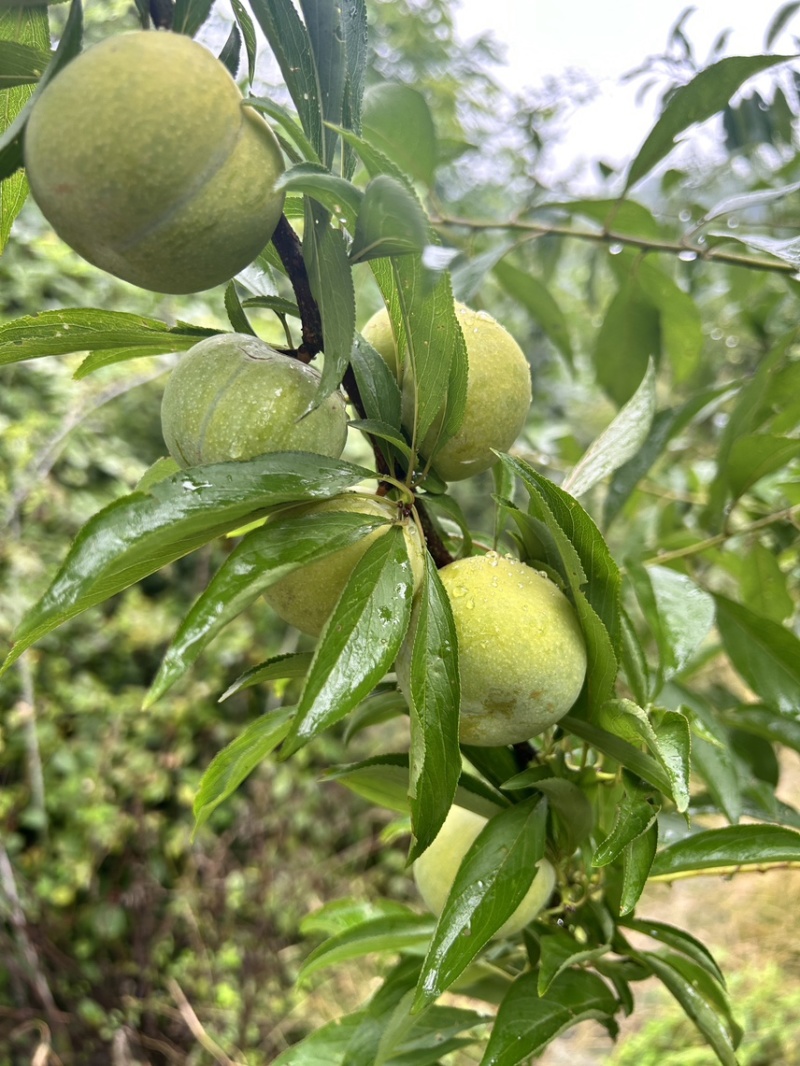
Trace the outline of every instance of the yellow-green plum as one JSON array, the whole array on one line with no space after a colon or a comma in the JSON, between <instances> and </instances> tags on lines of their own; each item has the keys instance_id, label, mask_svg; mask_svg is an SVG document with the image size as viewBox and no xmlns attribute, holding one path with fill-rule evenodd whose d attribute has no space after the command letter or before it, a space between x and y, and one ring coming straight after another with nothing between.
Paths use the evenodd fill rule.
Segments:
<instances>
[{"instance_id":1,"label":"yellow-green plum","mask_svg":"<svg viewBox=\"0 0 800 1066\"><path fill-rule=\"evenodd\" d=\"M385 519L387 525L376 529L348 547L329 554L290 573L264 593L268 603L283 620L312 636L319 635L332 612L353 570L372 542L387 531L390 525L398 521L398 506L386 500L350 493L346 493L318 503L303 504L281 512L282 517L289 515L307 515L339 511L364 514ZM424 545L414 522L403 518L402 524L416 589L421 582L424 570Z\"/></svg>"},{"instance_id":2,"label":"yellow-green plum","mask_svg":"<svg viewBox=\"0 0 800 1066\"><path fill-rule=\"evenodd\" d=\"M281 150L273 131L253 109L243 105L241 93L224 66L208 50L183 34L163 31L139 31L111 36L76 58L47 85L35 103L26 128L24 158L33 198L60 237L89 262L140 287L166 293L193 293L227 281L257 256L279 223L284 196L273 187L284 168Z\"/></svg>"},{"instance_id":3,"label":"yellow-green plum","mask_svg":"<svg viewBox=\"0 0 800 1066\"><path fill-rule=\"evenodd\" d=\"M302 451L338 458L344 449L347 433L347 417L343 397L337 391L312 410L321 377L314 368L281 353L255 337L242 334L218 334L194 345L181 359L167 381L162 403L162 431L169 453L181 467L246 459L269 452Z\"/></svg>"},{"instance_id":4,"label":"yellow-green plum","mask_svg":"<svg viewBox=\"0 0 800 1066\"><path fill-rule=\"evenodd\" d=\"M527 740L562 718L571 709L583 686L587 665L586 645L573 605L550 578L515 559L493 553L457 560L438 571L452 608L458 641L461 688L460 737L463 743L479 746L507 745Z\"/></svg>"},{"instance_id":5,"label":"yellow-green plum","mask_svg":"<svg viewBox=\"0 0 800 1066\"><path fill-rule=\"evenodd\" d=\"M529 364L517 342L497 321L485 312L472 310L456 302L455 311L463 333L468 357L468 373L465 411L461 426L434 456L433 469L445 481L463 480L487 469L497 460L492 450L504 452L512 446L524 426L531 402L531 380ZM396 344L388 312L384 309L375 314L365 325L362 334L380 354L394 373L399 376ZM406 428L410 430L413 417L413 389L408 368L403 369L403 418ZM435 447L442 420L436 418L419 446L420 453L427 458Z\"/></svg>"},{"instance_id":6,"label":"yellow-green plum","mask_svg":"<svg viewBox=\"0 0 800 1066\"><path fill-rule=\"evenodd\" d=\"M464 856L486 824L488 819L460 807L452 806L439 833L432 843L414 863L413 872L415 881L426 906L437 915L442 911ZM514 935L535 918L550 898L556 881L555 871L548 859L542 858L538 864L537 872L527 893L517 908L493 936L497 938Z\"/></svg>"}]
</instances>

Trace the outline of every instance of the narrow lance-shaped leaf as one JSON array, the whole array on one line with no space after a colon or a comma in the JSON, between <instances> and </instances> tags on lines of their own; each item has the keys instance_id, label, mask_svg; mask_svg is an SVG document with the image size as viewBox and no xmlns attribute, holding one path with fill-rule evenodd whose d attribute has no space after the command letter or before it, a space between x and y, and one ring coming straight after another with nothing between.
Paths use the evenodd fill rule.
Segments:
<instances>
[{"instance_id":1,"label":"narrow lance-shaped leaf","mask_svg":"<svg viewBox=\"0 0 800 1066\"><path fill-rule=\"evenodd\" d=\"M250 0L251 10L259 23L278 62L286 85L296 108L304 130L319 160L324 158L322 106L320 90L310 37L291 0Z\"/></svg>"},{"instance_id":2,"label":"narrow lance-shaped leaf","mask_svg":"<svg viewBox=\"0 0 800 1066\"><path fill-rule=\"evenodd\" d=\"M760 56L726 57L699 72L692 81L676 90L639 151L630 168L626 179L625 193L671 151L679 134L692 125L704 121L723 109L731 97L744 82L754 75L772 66L791 60L791 56L768 55Z\"/></svg>"},{"instance_id":3,"label":"narrow lance-shaped leaf","mask_svg":"<svg viewBox=\"0 0 800 1066\"><path fill-rule=\"evenodd\" d=\"M368 55L368 29L366 0L355 0L343 6L342 17L342 28L344 33L346 54L345 71L345 88L343 104L342 125L359 136L362 131L362 111L365 77ZM355 169L357 160L352 146L343 142L345 177L351 177Z\"/></svg>"},{"instance_id":4,"label":"narrow lance-shaped leaf","mask_svg":"<svg viewBox=\"0 0 800 1066\"><path fill-rule=\"evenodd\" d=\"M325 359L316 402L320 403L339 386L349 361L355 332L356 316L354 284L343 233L330 227L328 212L310 201L307 205L303 247L303 253L312 291L322 318Z\"/></svg>"},{"instance_id":5,"label":"narrow lance-shaped leaf","mask_svg":"<svg viewBox=\"0 0 800 1066\"><path fill-rule=\"evenodd\" d=\"M364 262L371 259L415 253L422 253L428 241L428 223L420 204L404 185L387 175L377 175L367 186L359 211L353 242L349 254L352 262Z\"/></svg>"},{"instance_id":6,"label":"narrow lance-shaped leaf","mask_svg":"<svg viewBox=\"0 0 800 1066\"><path fill-rule=\"evenodd\" d=\"M412 87L395 83L383 82L370 88L365 97L363 109L363 136L413 179L431 185L436 163L436 133L429 107L423 95Z\"/></svg>"},{"instance_id":7,"label":"narrow lance-shaped leaf","mask_svg":"<svg viewBox=\"0 0 800 1066\"><path fill-rule=\"evenodd\" d=\"M615 997L601 978L585 970L571 970L561 975L553 982L545 996L539 998L537 990L538 973L534 969L518 977L501 1003L484 1056L480 1066L517 1066L544 1049L555 1038L573 1026L585 1020L603 1020L614 1015L618 1006Z\"/></svg>"},{"instance_id":8,"label":"narrow lance-shaped leaf","mask_svg":"<svg viewBox=\"0 0 800 1066\"><path fill-rule=\"evenodd\" d=\"M624 796L618 806L615 823L610 833L598 846L592 860L592 866L601 867L613 862L628 844L650 828L655 821L660 809L660 804L653 802L653 797L635 786L628 778Z\"/></svg>"},{"instance_id":9,"label":"narrow lance-shaped leaf","mask_svg":"<svg viewBox=\"0 0 800 1066\"><path fill-rule=\"evenodd\" d=\"M360 702L385 674L394 661L410 620L413 579L403 530L397 525L371 544L355 568L322 634L299 701L297 713L283 752L289 756L319 733L342 718Z\"/></svg>"},{"instance_id":10,"label":"narrow lance-shaped leaf","mask_svg":"<svg viewBox=\"0 0 800 1066\"><path fill-rule=\"evenodd\" d=\"M561 353L569 366L573 366L573 352L568 323L566 316L547 287L527 270L521 270L503 260L494 266L494 272L501 284L511 296L525 308L549 339Z\"/></svg>"},{"instance_id":11,"label":"narrow lance-shaped leaf","mask_svg":"<svg viewBox=\"0 0 800 1066\"><path fill-rule=\"evenodd\" d=\"M716 596L717 623L725 648L734 667L763 701L782 713L796 715L800 702L800 641L791 630L772 620L754 614L746 608L722 596Z\"/></svg>"},{"instance_id":12,"label":"narrow lance-shaped leaf","mask_svg":"<svg viewBox=\"0 0 800 1066\"><path fill-rule=\"evenodd\" d=\"M148 493L137 492L116 501L94 516L81 530L47 592L28 613L16 633L14 646L1 670L6 669L26 648L55 627L216 537L242 525L249 516L261 514L270 507L310 497L321 500L374 475L367 470L322 456L299 453L277 453L245 461L197 467L180 472L153 485Z\"/></svg>"},{"instance_id":13,"label":"narrow lance-shaped leaf","mask_svg":"<svg viewBox=\"0 0 800 1066\"><path fill-rule=\"evenodd\" d=\"M430 556L426 553L424 582L416 597L409 638L410 650L406 647L397 667L411 708L410 792L413 844L409 857L410 862L427 848L439 832L452 802L461 771L461 755L458 742L459 726L460 687L456 631L449 601Z\"/></svg>"},{"instance_id":14,"label":"narrow lance-shaped leaf","mask_svg":"<svg viewBox=\"0 0 800 1066\"><path fill-rule=\"evenodd\" d=\"M573 936L563 930L555 929L540 936L539 978L537 988L539 996L545 995L552 982L562 973L571 968L594 961L609 952L611 945L607 943L597 945L578 942Z\"/></svg>"},{"instance_id":15,"label":"narrow lance-shaped leaf","mask_svg":"<svg viewBox=\"0 0 800 1066\"><path fill-rule=\"evenodd\" d=\"M129 313L90 308L69 308L40 312L0 325L0 365L46 356L107 349L140 348L147 354L181 351L220 331L182 323L172 327L161 321Z\"/></svg>"},{"instance_id":16,"label":"narrow lance-shaped leaf","mask_svg":"<svg viewBox=\"0 0 800 1066\"><path fill-rule=\"evenodd\" d=\"M696 982L686 977L675 963L675 958L668 953L643 952L639 955L660 979L677 1000L711 1046L723 1066L737 1066L734 1037L725 1021L702 994Z\"/></svg>"},{"instance_id":17,"label":"narrow lance-shaped leaf","mask_svg":"<svg viewBox=\"0 0 800 1066\"><path fill-rule=\"evenodd\" d=\"M782 826L761 824L749 824L702 831L668 846L656 854L651 873L653 878L671 879L702 870L730 871L742 867L765 868L772 865L788 863L800 863L800 833Z\"/></svg>"},{"instance_id":18,"label":"narrow lance-shaped leaf","mask_svg":"<svg viewBox=\"0 0 800 1066\"><path fill-rule=\"evenodd\" d=\"M442 994L457 978L516 909L528 891L536 872L536 865L544 854L547 801L542 797L532 797L508 808L489 820L464 856L437 925L423 966L414 1009L419 1010Z\"/></svg>"},{"instance_id":19,"label":"narrow lance-shaped leaf","mask_svg":"<svg viewBox=\"0 0 800 1066\"><path fill-rule=\"evenodd\" d=\"M321 969L352 959L379 952L394 952L422 948L431 936L433 922L431 918L408 911L404 914L394 914L370 919L327 939L306 958L298 974L298 980L304 980Z\"/></svg>"},{"instance_id":20,"label":"narrow lance-shaped leaf","mask_svg":"<svg viewBox=\"0 0 800 1066\"><path fill-rule=\"evenodd\" d=\"M275 680L305 677L313 655L309 652L296 652L279 654L247 670L234 681L219 698L218 702L222 702L231 696L245 688Z\"/></svg>"},{"instance_id":21,"label":"narrow lance-shaped leaf","mask_svg":"<svg viewBox=\"0 0 800 1066\"><path fill-rule=\"evenodd\" d=\"M26 10L16 7L10 11L0 12L0 41L3 47L3 54L0 58L0 69L6 77L0 80L0 133L9 128L29 100L34 90L33 85L27 83L36 81L49 61L49 32L47 11L42 5ZM0 254L6 245L13 223L24 203L28 192L27 177L21 170L0 181ZM25 72L31 74L37 73L35 77L25 76ZM14 60L14 50L18 50Z\"/></svg>"},{"instance_id":22,"label":"narrow lance-shaped leaf","mask_svg":"<svg viewBox=\"0 0 800 1066\"><path fill-rule=\"evenodd\" d=\"M332 512L275 519L266 525L247 534L227 558L181 624L163 658L158 674L145 698L144 707L149 707L158 699L186 672L217 633L277 581L296 568L350 545L382 525L381 520L364 515Z\"/></svg>"},{"instance_id":23,"label":"narrow lance-shaped leaf","mask_svg":"<svg viewBox=\"0 0 800 1066\"><path fill-rule=\"evenodd\" d=\"M658 842L658 822L653 822L647 830L629 843L623 853L623 869L622 890L619 905L619 914L624 915L633 912L650 874Z\"/></svg>"},{"instance_id":24,"label":"narrow lance-shaped leaf","mask_svg":"<svg viewBox=\"0 0 800 1066\"><path fill-rule=\"evenodd\" d=\"M7 178L23 165L22 147L24 131L30 113L36 98L53 77L80 52L83 33L83 13L81 0L72 0L66 23L55 53L43 74L36 89L9 123L0 137L0 182Z\"/></svg>"},{"instance_id":25,"label":"narrow lance-shaped leaf","mask_svg":"<svg viewBox=\"0 0 800 1066\"><path fill-rule=\"evenodd\" d=\"M255 77L255 68L257 53L257 39L254 25L249 13L240 0L231 0L231 5L246 51L248 63L248 80L251 85Z\"/></svg>"},{"instance_id":26,"label":"narrow lance-shaped leaf","mask_svg":"<svg viewBox=\"0 0 800 1066\"><path fill-rule=\"evenodd\" d=\"M195 831L206 822L216 808L236 790L263 759L277 747L287 734L295 707L284 707L262 716L250 725L215 757L203 775L194 801Z\"/></svg>"},{"instance_id":27,"label":"narrow lance-shaped leaf","mask_svg":"<svg viewBox=\"0 0 800 1066\"><path fill-rule=\"evenodd\" d=\"M610 424L590 446L563 483L563 490L575 497L580 497L598 482L617 469L636 454L649 433L655 410L655 368L651 359L640 386L631 398L621 409Z\"/></svg>"}]
</instances>

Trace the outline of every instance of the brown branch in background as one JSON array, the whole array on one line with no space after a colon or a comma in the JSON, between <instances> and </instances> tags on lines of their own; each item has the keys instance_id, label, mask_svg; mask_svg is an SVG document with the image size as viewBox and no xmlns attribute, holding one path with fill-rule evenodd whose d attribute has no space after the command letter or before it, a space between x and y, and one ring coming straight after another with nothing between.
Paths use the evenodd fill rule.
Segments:
<instances>
[{"instance_id":1,"label":"brown branch in background","mask_svg":"<svg viewBox=\"0 0 800 1066\"><path fill-rule=\"evenodd\" d=\"M195 1012L180 987L174 979L170 979L167 983L169 991L177 1005L183 1020L196 1040L220 1066L243 1066L230 1058L205 1030Z\"/></svg>"},{"instance_id":2,"label":"brown branch in background","mask_svg":"<svg viewBox=\"0 0 800 1066\"><path fill-rule=\"evenodd\" d=\"M323 335L322 322L318 306L313 296L305 263L303 258L301 241L289 223L285 215L282 216L271 239L286 270L296 297L301 319L302 343L296 351L290 353L303 362L308 363L317 354L323 350Z\"/></svg>"},{"instance_id":3,"label":"brown branch in background","mask_svg":"<svg viewBox=\"0 0 800 1066\"><path fill-rule=\"evenodd\" d=\"M416 507L422 527L428 550L439 570L455 560L446 548L423 502L418 498L416 502Z\"/></svg>"},{"instance_id":4,"label":"brown branch in background","mask_svg":"<svg viewBox=\"0 0 800 1066\"><path fill-rule=\"evenodd\" d=\"M153 24L156 29L171 29L173 24L174 12L174 0L150 0L149 5L150 14Z\"/></svg>"}]
</instances>

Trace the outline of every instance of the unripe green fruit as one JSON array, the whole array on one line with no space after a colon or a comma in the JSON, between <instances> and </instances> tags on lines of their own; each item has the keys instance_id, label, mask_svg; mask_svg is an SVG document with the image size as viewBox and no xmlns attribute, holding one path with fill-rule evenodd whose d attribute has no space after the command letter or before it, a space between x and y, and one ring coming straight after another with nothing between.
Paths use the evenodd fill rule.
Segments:
<instances>
[{"instance_id":1,"label":"unripe green fruit","mask_svg":"<svg viewBox=\"0 0 800 1066\"><path fill-rule=\"evenodd\" d=\"M279 223L284 197L273 188L283 169L282 153L274 134L258 114L243 105L241 93L223 65L209 51L181 33L142 31L111 36L76 58L47 85L33 107L25 134L25 166L35 201L61 238L92 264L143 288L170 293L196 292L227 281L257 256Z\"/></svg>"},{"instance_id":2,"label":"unripe green fruit","mask_svg":"<svg viewBox=\"0 0 800 1066\"><path fill-rule=\"evenodd\" d=\"M461 807L452 806L439 833L431 844L414 863L413 872L417 886L427 907L437 915L442 911L464 856L486 824L487 819ZM550 861L543 857L537 865L538 869L529 889L518 907L493 936L499 938L513 935L533 920L546 904L555 886L555 871Z\"/></svg>"},{"instance_id":3,"label":"unripe green fruit","mask_svg":"<svg viewBox=\"0 0 800 1066\"><path fill-rule=\"evenodd\" d=\"M458 641L461 688L460 738L463 743L480 746L506 745L521 742L537 735L568 713L581 691L587 667L586 647L576 613L567 598L549 578L521 562L493 553L457 560L438 571L453 610Z\"/></svg>"},{"instance_id":4,"label":"unripe green fruit","mask_svg":"<svg viewBox=\"0 0 800 1066\"><path fill-rule=\"evenodd\" d=\"M462 480L488 469L496 460L493 450L505 452L512 446L524 426L531 401L531 382L529 366L523 352L510 334L486 312L472 310L457 302L455 309L464 336L469 364L464 418L460 427L435 456L432 469L445 481ZM398 375L397 352L388 312L384 309L375 314L365 325L362 334L381 355L394 373ZM414 410L411 374L403 373L403 422L407 429L411 430ZM429 456L436 444L442 419L436 418L419 446L421 455Z\"/></svg>"},{"instance_id":5,"label":"unripe green fruit","mask_svg":"<svg viewBox=\"0 0 800 1066\"><path fill-rule=\"evenodd\" d=\"M332 612L353 570L372 542L388 530L388 525L372 532L353 544L294 571L269 588L265 595L269 604L284 621L313 636L319 635ZM330 512L356 512L383 518L390 524L397 521L397 506L389 502L350 493L346 493L327 500L282 511L280 515L306 515ZM425 547L414 523L406 519L403 528L416 589L423 577Z\"/></svg>"},{"instance_id":6,"label":"unripe green fruit","mask_svg":"<svg viewBox=\"0 0 800 1066\"><path fill-rule=\"evenodd\" d=\"M315 369L279 352L257 338L241 334L220 334L198 343L186 353L168 379L162 402L162 432L169 452L182 467L250 458L269 452L302 451L339 458L346 442L347 420L343 397L337 392L327 397L319 407L309 410L316 399L320 376Z\"/></svg>"}]
</instances>

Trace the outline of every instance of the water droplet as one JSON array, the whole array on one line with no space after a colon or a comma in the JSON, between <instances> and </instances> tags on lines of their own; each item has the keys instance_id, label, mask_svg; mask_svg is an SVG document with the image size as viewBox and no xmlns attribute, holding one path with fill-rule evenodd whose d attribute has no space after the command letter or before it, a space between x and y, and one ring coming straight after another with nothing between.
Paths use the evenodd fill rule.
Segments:
<instances>
[{"instance_id":1,"label":"water droplet","mask_svg":"<svg viewBox=\"0 0 800 1066\"><path fill-rule=\"evenodd\" d=\"M680 211L679 216L680 221L685 222L690 222L692 217L690 209L684 209Z\"/></svg>"},{"instance_id":2,"label":"water droplet","mask_svg":"<svg viewBox=\"0 0 800 1066\"><path fill-rule=\"evenodd\" d=\"M624 248L623 243L615 242L609 245L609 253L612 255L617 255L621 254Z\"/></svg>"},{"instance_id":3,"label":"water droplet","mask_svg":"<svg viewBox=\"0 0 800 1066\"><path fill-rule=\"evenodd\" d=\"M678 253L678 258L682 261L687 262L691 262L695 261L698 257L696 252L688 249L687 249Z\"/></svg>"},{"instance_id":4,"label":"water droplet","mask_svg":"<svg viewBox=\"0 0 800 1066\"><path fill-rule=\"evenodd\" d=\"M726 221L727 228L734 229L738 228L739 224L739 220L735 216L730 216Z\"/></svg>"},{"instance_id":5,"label":"water droplet","mask_svg":"<svg viewBox=\"0 0 800 1066\"><path fill-rule=\"evenodd\" d=\"M734 335L730 335L725 339L725 344L726 348L731 349L736 348L739 343L739 338Z\"/></svg>"}]
</instances>

